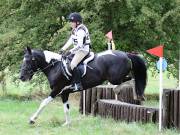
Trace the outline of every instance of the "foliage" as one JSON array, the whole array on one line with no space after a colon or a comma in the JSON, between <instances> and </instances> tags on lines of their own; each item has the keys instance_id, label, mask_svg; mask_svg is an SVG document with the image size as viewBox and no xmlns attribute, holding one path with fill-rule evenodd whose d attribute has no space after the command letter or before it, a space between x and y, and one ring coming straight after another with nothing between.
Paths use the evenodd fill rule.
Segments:
<instances>
[{"instance_id":1,"label":"foliage","mask_svg":"<svg viewBox=\"0 0 180 135\"><path fill-rule=\"evenodd\" d=\"M88 26L91 34L92 45L93 51L98 52L107 49L106 41L104 36L109 30L113 29L113 35L116 46L117 49L130 52L133 51L138 52L143 54L151 66L156 58L145 53L145 50L156 46L160 44L164 44L165 48L164 52L169 64L168 70L175 76L178 77L178 59L180 39L180 2L177 0L127 0L111 0L107 1L97 0L23 0L19 1L15 0L1 0L0 3L0 59L0 70L4 70L5 67L10 66L13 72L18 72L23 55L23 49L28 45L34 48L50 50L56 52L60 49L67 40L70 33L70 29L69 25L65 19L70 12L76 11L81 13L84 19L84 23Z\"/></svg>"}]
</instances>

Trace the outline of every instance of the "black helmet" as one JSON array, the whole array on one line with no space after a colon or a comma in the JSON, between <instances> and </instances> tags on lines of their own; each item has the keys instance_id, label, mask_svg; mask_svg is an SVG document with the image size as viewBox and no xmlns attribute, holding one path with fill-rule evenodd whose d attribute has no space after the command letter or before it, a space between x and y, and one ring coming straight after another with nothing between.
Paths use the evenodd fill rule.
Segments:
<instances>
[{"instance_id":1,"label":"black helmet","mask_svg":"<svg viewBox=\"0 0 180 135\"><path fill-rule=\"evenodd\" d=\"M80 14L76 12L72 13L71 13L68 18L69 21L72 22L78 22L82 23L82 18Z\"/></svg>"}]
</instances>

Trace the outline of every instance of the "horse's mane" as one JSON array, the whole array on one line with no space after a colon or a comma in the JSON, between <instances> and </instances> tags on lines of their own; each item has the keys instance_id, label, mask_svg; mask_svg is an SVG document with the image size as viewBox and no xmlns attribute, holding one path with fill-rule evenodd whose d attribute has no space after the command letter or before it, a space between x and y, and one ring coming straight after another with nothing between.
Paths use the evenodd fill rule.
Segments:
<instances>
[{"instance_id":1,"label":"horse's mane","mask_svg":"<svg viewBox=\"0 0 180 135\"><path fill-rule=\"evenodd\" d=\"M59 54L51 51L45 50L34 50L32 51L34 56L36 57L40 57L45 59L48 64L49 62L50 64L51 60L56 61L60 61L62 56Z\"/></svg>"}]
</instances>

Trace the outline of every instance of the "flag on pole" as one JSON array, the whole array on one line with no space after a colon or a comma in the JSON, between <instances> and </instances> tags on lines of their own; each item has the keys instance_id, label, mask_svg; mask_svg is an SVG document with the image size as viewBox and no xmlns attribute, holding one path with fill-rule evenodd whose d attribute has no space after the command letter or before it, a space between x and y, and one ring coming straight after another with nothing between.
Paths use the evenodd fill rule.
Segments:
<instances>
[{"instance_id":1,"label":"flag on pole","mask_svg":"<svg viewBox=\"0 0 180 135\"><path fill-rule=\"evenodd\" d=\"M113 39L112 30L108 32L105 36L107 37L108 41L108 49L111 50L115 50L115 45Z\"/></svg>"},{"instance_id":2,"label":"flag on pole","mask_svg":"<svg viewBox=\"0 0 180 135\"><path fill-rule=\"evenodd\" d=\"M154 48L147 50L147 52L151 54L159 57L163 57L163 45L159 45L161 46L158 46Z\"/></svg>"},{"instance_id":3,"label":"flag on pole","mask_svg":"<svg viewBox=\"0 0 180 135\"><path fill-rule=\"evenodd\" d=\"M112 46L112 50L113 50L117 49L115 48L115 44L113 40L111 42Z\"/></svg>"},{"instance_id":4,"label":"flag on pole","mask_svg":"<svg viewBox=\"0 0 180 135\"><path fill-rule=\"evenodd\" d=\"M114 39L113 38L112 34L112 30L110 31L106 34L106 37L110 40Z\"/></svg>"},{"instance_id":5,"label":"flag on pole","mask_svg":"<svg viewBox=\"0 0 180 135\"><path fill-rule=\"evenodd\" d=\"M161 131L162 127L162 100L163 86L163 81L162 70L163 56L163 45L159 45L161 46L158 46L154 48L147 50L147 52L151 54L159 57L160 70L159 79L159 94L160 92L159 97L159 131Z\"/></svg>"}]
</instances>

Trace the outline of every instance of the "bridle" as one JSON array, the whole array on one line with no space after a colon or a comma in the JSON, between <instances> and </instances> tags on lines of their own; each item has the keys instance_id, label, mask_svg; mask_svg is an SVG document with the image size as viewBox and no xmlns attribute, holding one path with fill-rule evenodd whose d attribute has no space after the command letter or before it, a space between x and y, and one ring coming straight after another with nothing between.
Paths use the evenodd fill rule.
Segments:
<instances>
[{"instance_id":1,"label":"bridle","mask_svg":"<svg viewBox=\"0 0 180 135\"><path fill-rule=\"evenodd\" d=\"M29 73L30 76L34 75L35 73L38 74L40 72L44 71L50 67L54 66L57 62L60 62L58 61L53 61L45 67L43 68L39 68L37 62L37 58L36 60L34 56L31 60L32 61L31 65L29 65L27 69L23 68L21 68L21 70L25 70L28 74ZM61 59L61 63L60 66L62 70L63 75L69 80L70 80L70 79L66 73L65 69L64 68L63 62L62 61L67 58L67 57L64 52L60 55L62 55ZM33 70L34 69L36 70Z\"/></svg>"},{"instance_id":2,"label":"bridle","mask_svg":"<svg viewBox=\"0 0 180 135\"><path fill-rule=\"evenodd\" d=\"M59 62L59 61L52 62L51 64L49 64L45 67L42 70L41 68L38 68L38 66L37 66L37 60L34 57L32 58L33 64L35 63L34 67L36 69L34 72L32 65L31 66L28 66L28 69L22 68L21 70L27 71L31 77L31 75L34 75L35 73L38 73L44 71L50 67L55 65L55 63ZM28 70L29 69L29 70Z\"/></svg>"}]
</instances>

